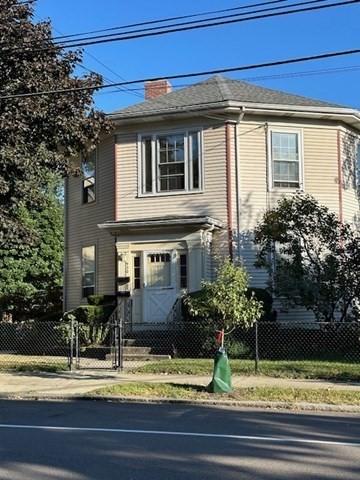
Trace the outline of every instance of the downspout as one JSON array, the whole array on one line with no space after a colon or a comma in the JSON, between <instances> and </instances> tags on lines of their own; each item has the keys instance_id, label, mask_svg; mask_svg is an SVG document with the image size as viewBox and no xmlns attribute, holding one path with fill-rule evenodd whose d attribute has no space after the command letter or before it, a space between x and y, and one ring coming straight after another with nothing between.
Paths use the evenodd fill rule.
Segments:
<instances>
[{"instance_id":1,"label":"downspout","mask_svg":"<svg viewBox=\"0 0 360 480\"><path fill-rule=\"evenodd\" d=\"M117 197L117 184L118 175L117 154L117 137L118 136L114 135L114 221L118 221Z\"/></svg>"},{"instance_id":2,"label":"downspout","mask_svg":"<svg viewBox=\"0 0 360 480\"><path fill-rule=\"evenodd\" d=\"M233 236L232 229L233 231L232 214L232 187L231 164L231 124L228 122L226 122L226 172L227 194L227 213L228 233L229 253L230 261L234 260L233 259Z\"/></svg>"},{"instance_id":3,"label":"downspout","mask_svg":"<svg viewBox=\"0 0 360 480\"><path fill-rule=\"evenodd\" d=\"M118 220L117 196L117 183L118 176L117 153L117 135L114 135L114 221ZM118 289L117 278L119 274L118 271L118 255L116 246L117 242L117 235L114 238L114 261L115 265L114 274L114 289L116 301L116 307L118 304L118 299L117 295Z\"/></svg>"},{"instance_id":4,"label":"downspout","mask_svg":"<svg viewBox=\"0 0 360 480\"><path fill-rule=\"evenodd\" d=\"M342 186L342 167L341 146L341 133L339 128L337 131L337 138L338 160L338 188L339 210L339 219L342 224L343 222L343 207Z\"/></svg>"},{"instance_id":5,"label":"downspout","mask_svg":"<svg viewBox=\"0 0 360 480\"><path fill-rule=\"evenodd\" d=\"M68 232L67 224L68 220L68 178L65 178L64 185L64 225L63 229L64 235L64 251L63 274L63 312L65 312L67 308L67 275L68 253L68 242L67 238Z\"/></svg>"},{"instance_id":6,"label":"downspout","mask_svg":"<svg viewBox=\"0 0 360 480\"><path fill-rule=\"evenodd\" d=\"M270 211L270 182L272 182L272 180L270 177L270 171L269 173L271 157L270 159L269 137L269 130L268 123L264 123L265 143L265 147L266 169L266 180L265 178L266 184L266 211Z\"/></svg>"},{"instance_id":7,"label":"downspout","mask_svg":"<svg viewBox=\"0 0 360 480\"><path fill-rule=\"evenodd\" d=\"M239 126L245 114L245 107L241 107L241 112L239 116L238 120L235 124L235 154L236 176L236 200L237 222L237 261L240 261L240 253L241 233L242 225L241 198L240 183L241 179L240 172L240 153L239 130Z\"/></svg>"}]
</instances>

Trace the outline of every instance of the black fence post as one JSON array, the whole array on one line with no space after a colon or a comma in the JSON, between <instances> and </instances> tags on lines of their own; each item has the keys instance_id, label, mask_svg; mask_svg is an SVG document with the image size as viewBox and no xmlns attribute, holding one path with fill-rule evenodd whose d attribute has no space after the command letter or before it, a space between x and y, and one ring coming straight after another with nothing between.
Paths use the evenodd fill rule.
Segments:
<instances>
[{"instance_id":1,"label":"black fence post","mask_svg":"<svg viewBox=\"0 0 360 480\"><path fill-rule=\"evenodd\" d=\"M256 321L255 324L255 374L258 374L259 353L258 348L258 321Z\"/></svg>"},{"instance_id":2,"label":"black fence post","mask_svg":"<svg viewBox=\"0 0 360 480\"><path fill-rule=\"evenodd\" d=\"M76 369L78 369L80 368L80 364L79 345L79 323L80 322L76 321L75 330L75 341L76 359Z\"/></svg>"},{"instance_id":3,"label":"black fence post","mask_svg":"<svg viewBox=\"0 0 360 480\"><path fill-rule=\"evenodd\" d=\"M121 372L123 369L123 356L124 358L123 351L123 341L124 331L125 313L125 309L126 305L124 305L124 314L120 316L118 328L119 328L118 337L118 353L119 363L118 368Z\"/></svg>"},{"instance_id":4,"label":"black fence post","mask_svg":"<svg viewBox=\"0 0 360 480\"><path fill-rule=\"evenodd\" d=\"M70 345L69 358L69 362L68 367L69 365L69 370L72 371L73 365L73 358L74 340L74 329L73 318L71 318L70 321Z\"/></svg>"}]
</instances>

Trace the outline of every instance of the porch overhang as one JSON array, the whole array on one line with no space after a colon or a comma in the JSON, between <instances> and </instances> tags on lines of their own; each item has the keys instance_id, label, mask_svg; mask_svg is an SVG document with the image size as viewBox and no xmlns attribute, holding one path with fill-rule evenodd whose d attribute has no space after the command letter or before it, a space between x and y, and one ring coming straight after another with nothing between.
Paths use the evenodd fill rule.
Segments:
<instances>
[{"instance_id":1,"label":"porch overhang","mask_svg":"<svg viewBox=\"0 0 360 480\"><path fill-rule=\"evenodd\" d=\"M114 236L118 236L136 232L147 232L157 230L178 231L185 230L196 231L202 229L214 229L219 230L224 229L224 225L220 220L207 216L165 216L163 217L156 217L141 219L133 219L122 221L109 221L102 224L98 224L98 227L103 230Z\"/></svg>"}]
</instances>

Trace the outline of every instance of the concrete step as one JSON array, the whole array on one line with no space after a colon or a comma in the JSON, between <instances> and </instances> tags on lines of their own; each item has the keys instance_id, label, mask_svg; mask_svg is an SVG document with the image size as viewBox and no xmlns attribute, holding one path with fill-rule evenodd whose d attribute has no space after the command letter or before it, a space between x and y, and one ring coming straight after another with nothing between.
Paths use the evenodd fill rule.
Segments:
<instances>
[{"instance_id":1,"label":"concrete step","mask_svg":"<svg viewBox=\"0 0 360 480\"><path fill-rule=\"evenodd\" d=\"M133 362L139 361L137 362L144 361L156 361L167 360L171 359L171 355L161 355L149 354L133 353L125 354L125 352L123 357L124 361L135 361ZM106 360L110 361L113 357L109 354L107 355L106 356Z\"/></svg>"},{"instance_id":2,"label":"concrete step","mask_svg":"<svg viewBox=\"0 0 360 480\"><path fill-rule=\"evenodd\" d=\"M123 351L124 355L139 354L150 354L151 352L151 347L145 346L129 346L125 345L123 348Z\"/></svg>"},{"instance_id":3,"label":"concrete step","mask_svg":"<svg viewBox=\"0 0 360 480\"><path fill-rule=\"evenodd\" d=\"M124 354L124 361L154 361L152 362L157 361L168 360L172 358L170 357L172 356L168 355L142 354Z\"/></svg>"}]
</instances>

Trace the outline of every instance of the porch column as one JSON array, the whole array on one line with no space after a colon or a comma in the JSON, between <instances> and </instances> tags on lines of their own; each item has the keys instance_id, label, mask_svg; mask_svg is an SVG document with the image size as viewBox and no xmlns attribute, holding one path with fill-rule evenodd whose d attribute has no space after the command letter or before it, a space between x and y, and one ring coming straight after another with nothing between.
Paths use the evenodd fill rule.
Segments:
<instances>
[{"instance_id":1,"label":"porch column","mask_svg":"<svg viewBox=\"0 0 360 480\"><path fill-rule=\"evenodd\" d=\"M204 266L204 249L200 232L196 234L196 238L187 239L186 241L188 248L188 291L191 292L199 290L201 287L201 280L205 277Z\"/></svg>"},{"instance_id":2,"label":"porch column","mask_svg":"<svg viewBox=\"0 0 360 480\"><path fill-rule=\"evenodd\" d=\"M116 242L117 260L117 292L126 292L130 290L131 280L132 275L131 268L130 248L131 244L129 243L124 243Z\"/></svg>"}]
</instances>

